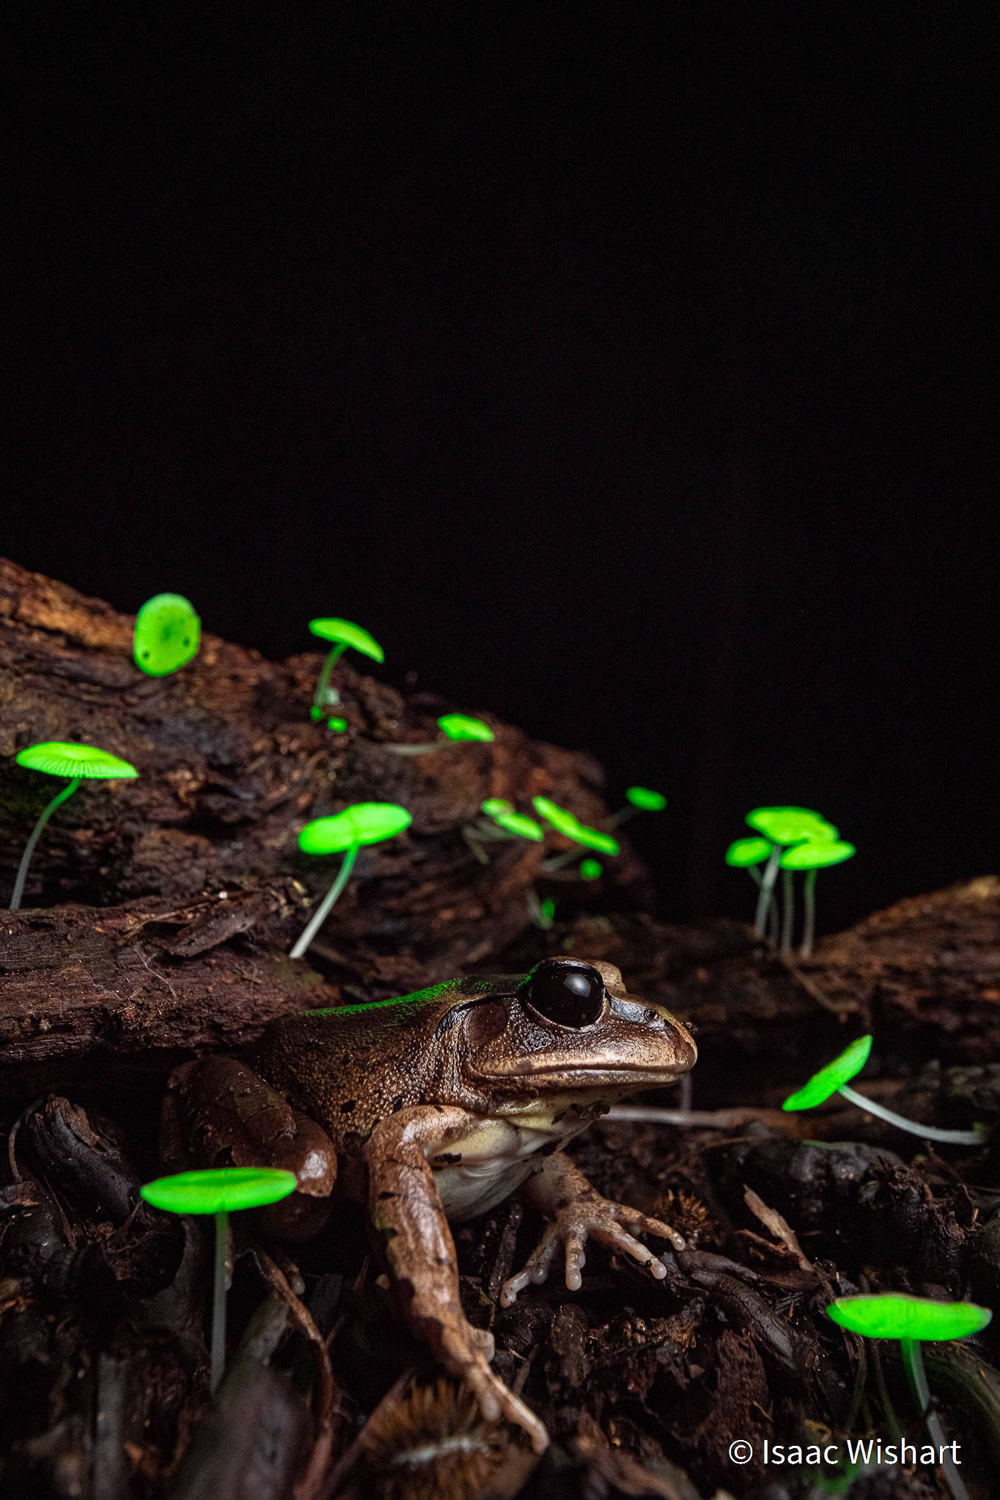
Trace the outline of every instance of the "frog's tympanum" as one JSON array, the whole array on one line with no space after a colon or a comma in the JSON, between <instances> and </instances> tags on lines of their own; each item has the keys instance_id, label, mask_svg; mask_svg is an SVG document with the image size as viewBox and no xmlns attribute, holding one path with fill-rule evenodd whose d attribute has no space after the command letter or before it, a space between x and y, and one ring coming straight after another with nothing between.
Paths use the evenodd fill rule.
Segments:
<instances>
[{"instance_id":1,"label":"frog's tympanum","mask_svg":"<svg viewBox=\"0 0 1000 1500\"><path fill-rule=\"evenodd\" d=\"M366 1201L405 1316L442 1362L474 1390L487 1421L505 1417L526 1429L539 1452L548 1439L540 1420L491 1371L493 1336L469 1325L461 1309L455 1247L448 1224L482 1214L520 1187L549 1222L526 1266L503 1285L501 1303L510 1306L524 1287L544 1281L563 1246L567 1287L579 1289L588 1237L634 1259L662 1279L667 1268L635 1235L653 1235L683 1249L683 1240L669 1225L600 1197L559 1148L629 1092L669 1084L693 1067L697 1051L688 1030L663 1008L627 994L619 970L607 962L550 957L525 976L457 979L397 1000L293 1015L273 1024L245 1063L217 1057L186 1064L173 1073L166 1103L165 1140L187 1139L186 1151L204 1165L268 1165L295 1170L299 1186L293 1197L261 1214L271 1232L300 1240L322 1226L338 1171L341 1189Z\"/></svg>"}]
</instances>

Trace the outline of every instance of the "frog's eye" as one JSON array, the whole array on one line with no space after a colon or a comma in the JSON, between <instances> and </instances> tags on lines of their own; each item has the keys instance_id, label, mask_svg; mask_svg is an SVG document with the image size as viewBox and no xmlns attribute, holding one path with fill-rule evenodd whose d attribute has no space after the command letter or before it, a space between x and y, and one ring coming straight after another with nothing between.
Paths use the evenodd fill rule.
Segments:
<instances>
[{"instance_id":1,"label":"frog's eye","mask_svg":"<svg viewBox=\"0 0 1000 1500\"><path fill-rule=\"evenodd\" d=\"M605 998L603 979L597 970L585 964L570 965L564 962L549 960L538 964L520 991L524 1002L543 1018L566 1027L581 1028L596 1023L603 1013Z\"/></svg>"}]
</instances>

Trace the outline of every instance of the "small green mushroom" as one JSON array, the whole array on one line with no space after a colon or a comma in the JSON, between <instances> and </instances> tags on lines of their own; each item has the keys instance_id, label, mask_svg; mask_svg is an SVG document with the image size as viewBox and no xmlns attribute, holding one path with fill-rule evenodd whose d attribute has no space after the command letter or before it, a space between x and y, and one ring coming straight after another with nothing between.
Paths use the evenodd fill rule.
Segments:
<instances>
[{"instance_id":1,"label":"small green mushroom","mask_svg":"<svg viewBox=\"0 0 1000 1500\"><path fill-rule=\"evenodd\" d=\"M617 856L620 851L620 844L608 833L582 824L576 816L546 797L537 796L532 799L536 812L566 837L579 845L610 856ZM571 850L555 856L543 863L542 870L547 874L557 871L577 857L577 850Z\"/></svg>"},{"instance_id":2,"label":"small green mushroom","mask_svg":"<svg viewBox=\"0 0 1000 1500\"><path fill-rule=\"evenodd\" d=\"M599 861L591 858L586 858L580 862L579 871L580 878L586 881L593 881L599 879L603 871L603 867Z\"/></svg>"},{"instance_id":3,"label":"small green mushroom","mask_svg":"<svg viewBox=\"0 0 1000 1500\"><path fill-rule=\"evenodd\" d=\"M986 1132L980 1125L969 1131L939 1128L912 1121L850 1088L847 1081L861 1071L868 1059L873 1041L872 1035L864 1035L854 1040L841 1054L811 1077L803 1087L788 1097L781 1107L787 1111L798 1111L816 1107L837 1092L864 1111L921 1138L956 1145L979 1145L985 1140Z\"/></svg>"},{"instance_id":4,"label":"small green mushroom","mask_svg":"<svg viewBox=\"0 0 1000 1500\"><path fill-rule=\"evenodd\" d=\"M622 825L640 812L651 812L662 811L667 805L666 795L652 789L638 786L633 786L626 789L625 795L628 805L612 814L608 819L608 826L614 828Z\"/></svg>"},{"instance_id":5,"label":"small green mushroom","mask_svg":"<svg viewBox=\"0 0 1000 1500\"><path fill-rule=\"evenodd\" d=\"M211 1337L211 1390L215 1391L222 1377L225 1359L226 1269L229 1236L228 1213L270 1205L290 1195L298 1185L295 1174L282 1169L261 1168L218 1168L188 1171L157 1179L141 1187L140 1194L145 1201L164 1211L178 1214L215 1215L215 1245Z\"/></svg>"},{"instance_id":6,"label":"small green mushroom","mask_svg":"<svg viewBox=\"0 0 1000 1500\"><path fill-rule=\"evenodd\" d=\"M30 861L44 827L57 808L70 797L84 779L135 779L139 774L131 764L98 747L67 742L43 742L26 748L17 754L16 763L22 767L61 777L71 777L69 783L49 802L40 815L28 840L17 873L9 909L14 912L20 908Z\"/></svg>"},{"instance_id":7,"label":"small green mushroom","mask_svg":"<svg viewBox=\"0 0 1000 1500\"><path fill-rule=\"evenodd\" d=\"M920 1346L920 1342L950 1340L968 1336L985 1328L991 1322L992 1310L967 1302L946 1303L902 1294L889 1293L840 1297L825 1309L833 1322L866 1338L899 1338L902 1361L910 1387L937 1453L937 1457L954 1500L968 1500L968 1494L952 1456L953 1444L946 1442L939 1416L933 1408Z\"/></svg>"},{"instance_id":8,"label":"small green mushroom","mask_svg":"<svg viewBox=\"0 0 1000 1500\"><path fill-rule=\"evenodd\" d=\"M159 677L173 673L193 659L199 650L201 622L189 600L179 594L161 593L147 600L138 611L134 631L133 654L136 665L147 675Z\"/></svg>"},{"instance_id":9,"label":"small green mushroom","mask_svg":"<svg viewBox=\"0 0 1000 1500\"><path fill-rule=\"evenodd\" d=\"M525 894L529 912L534 925L541 930L546 931L550 930L554 924L554 916L556 907L554 899L550 898L539 899L537 893L533 887L529 887Z\"/></svg>"},{"instance_id":10,"label":"small green mushroom","mask_svg":"<svg viewBox=\"0 0 1000 1500\"><path fill-rule=\"evenodd\" d=\"M533 796L532 802L535 812L542 818L567 837L573 839L579 824L578 819L571 813L549 798L542 796Z\"/></svg>"},{"instance_id":11,"label":"small green mushroom","mask_svg":"<svg viewBox=\"0 0 1000 1500\"><path fill-rule=\"evenodd\" d=\"M534 842L541 842L544 838L543 831L536 821L525 815L517 813L512 803L502 798L490 798L481 803L481 811L486 816L463 826L462 835L474 857L482 864L489 864L488 857L483 847L484 843L519 837Z\"/></svg>"},{"instance_id":12,"label":"small green mushroom","mask_svg":"<svg viewBox=\"0 0 1000 1500\"><path fill-rule=\"evenodd\" d=\"M406 744L389 744L384 748L400 755L420 755L435 751L450 743L469 742L492 742L495 738L494 731L482 720L456 713L441 716L436 721L443 737L434 741Z\"/></svg>"},{"instance_id":13,"label":"small green mushroom","mask_svg":"<svg viewBox=\"0 0 1000 1500\"><path fill-rule=\"evenodd\" d=\"M513 812L501 812L494 815L494 824L511 836L520 837L535 842L542 842L544 838L544 833L538 822L526 815Z\"/></svg>"},{"instance_id":14,"label":"small green mushroom","mask_svg":"<svg viewBox=\"0 0 1000 1500\"><path fill-rule=\"evenodd\" d=\"M343 851L344 858L336 879L290 952L291 958L299 958L304 954L338 898L347 882L360 847L384 841L405 830L412 822L412 816L403 806L387 803L359 803L348 807L335 816L316 819L304 826L298 837L299 848L306 853L321 855Z\"/></svg>"},{"instance_id":15,"label":"small green mushroom","mask_svg":"<svg viewBox=\"0 0 1000 1500\"><path fill-rule=\"evenodd\" d=\"M325 661L316 686L310 715L315 722L327 717L327 710L340 702L337 690L329 688L330 677L337 662L346 649L352 648L380 663L384 661L384 653L381 647L365 628L349 621L333 617L312 619L309 623L309 629L315 636L332 643L332 648Z\"/></svg>"},{"instance_id":16,"label":"small green mushroom","mask_svg":"<svg viewBox=\"0 0 1000 1500\"><path fill-rule=\"evenodd\" d=\"M855 846L849 842L832 839L805 842L786 849L779 859L783 872L805 870L804 902L805 912L802 943L799 951L802 956L809 956L813 950L815 927L815 884L818 869L844 862L856 853ZM789 883L786 900L788 937L787 948L791 942L791 918L792 906L791 887Z\"/></svg>"}]
</instances>

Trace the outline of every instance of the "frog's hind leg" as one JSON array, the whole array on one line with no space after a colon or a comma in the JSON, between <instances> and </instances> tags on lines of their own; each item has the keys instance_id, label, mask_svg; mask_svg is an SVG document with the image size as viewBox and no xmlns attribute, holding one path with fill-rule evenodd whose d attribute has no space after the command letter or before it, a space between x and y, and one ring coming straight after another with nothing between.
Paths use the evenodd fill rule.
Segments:
<instances>
[{"instance_id":1,"label":"frog's hind leg","mask_svg":"<svg viewBox=\"0 0 1000 1500\"><path fill-rule=\"evenodd\" d=\"M299 1189L285 1201L254 1212L260 1231L291 1243L312 1237L324 1226L331 1209L330 1195L336 1180L337 1160L333 1144L322 1127L290 1106L285 1099L251 1068L234 1059L219 1055L184 1064L170 1074L161 1117L161 1153L166 1169L176 1172L191 1167L262 1166L294 1171Z\"/></svg>"}]
</instances>

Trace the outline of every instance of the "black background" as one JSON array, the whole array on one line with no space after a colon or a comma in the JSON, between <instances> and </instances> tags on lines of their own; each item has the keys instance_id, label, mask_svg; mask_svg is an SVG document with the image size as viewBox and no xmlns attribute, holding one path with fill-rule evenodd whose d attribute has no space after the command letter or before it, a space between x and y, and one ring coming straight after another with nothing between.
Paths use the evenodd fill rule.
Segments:
<instances>
[{"instance_id":1,"label":"black background","mask_svg":"<svg viewBox=\"0 0 1000 1500\"><path fill-rule=\"evenodd\" d=\"M821 926L839 926L901 896L998 868L996 293L998 13L994 5L827 8L769 5L366 3L306 6L24 5L12 15L13 439L0 551L129 611L161 589L189 594L208 629L277 657L311 647L307 618L332 613L361 621L386 646L388 679L444 692L458 709L495 711L539 737L593 750L608 768L611 801L636 780L667 792L669 812L632 826L659 879L663 915L751 910L753 889L721 856L755 802L804 802L837 823L860 853L820 882Z\"/></svg>"}]
</instances>

